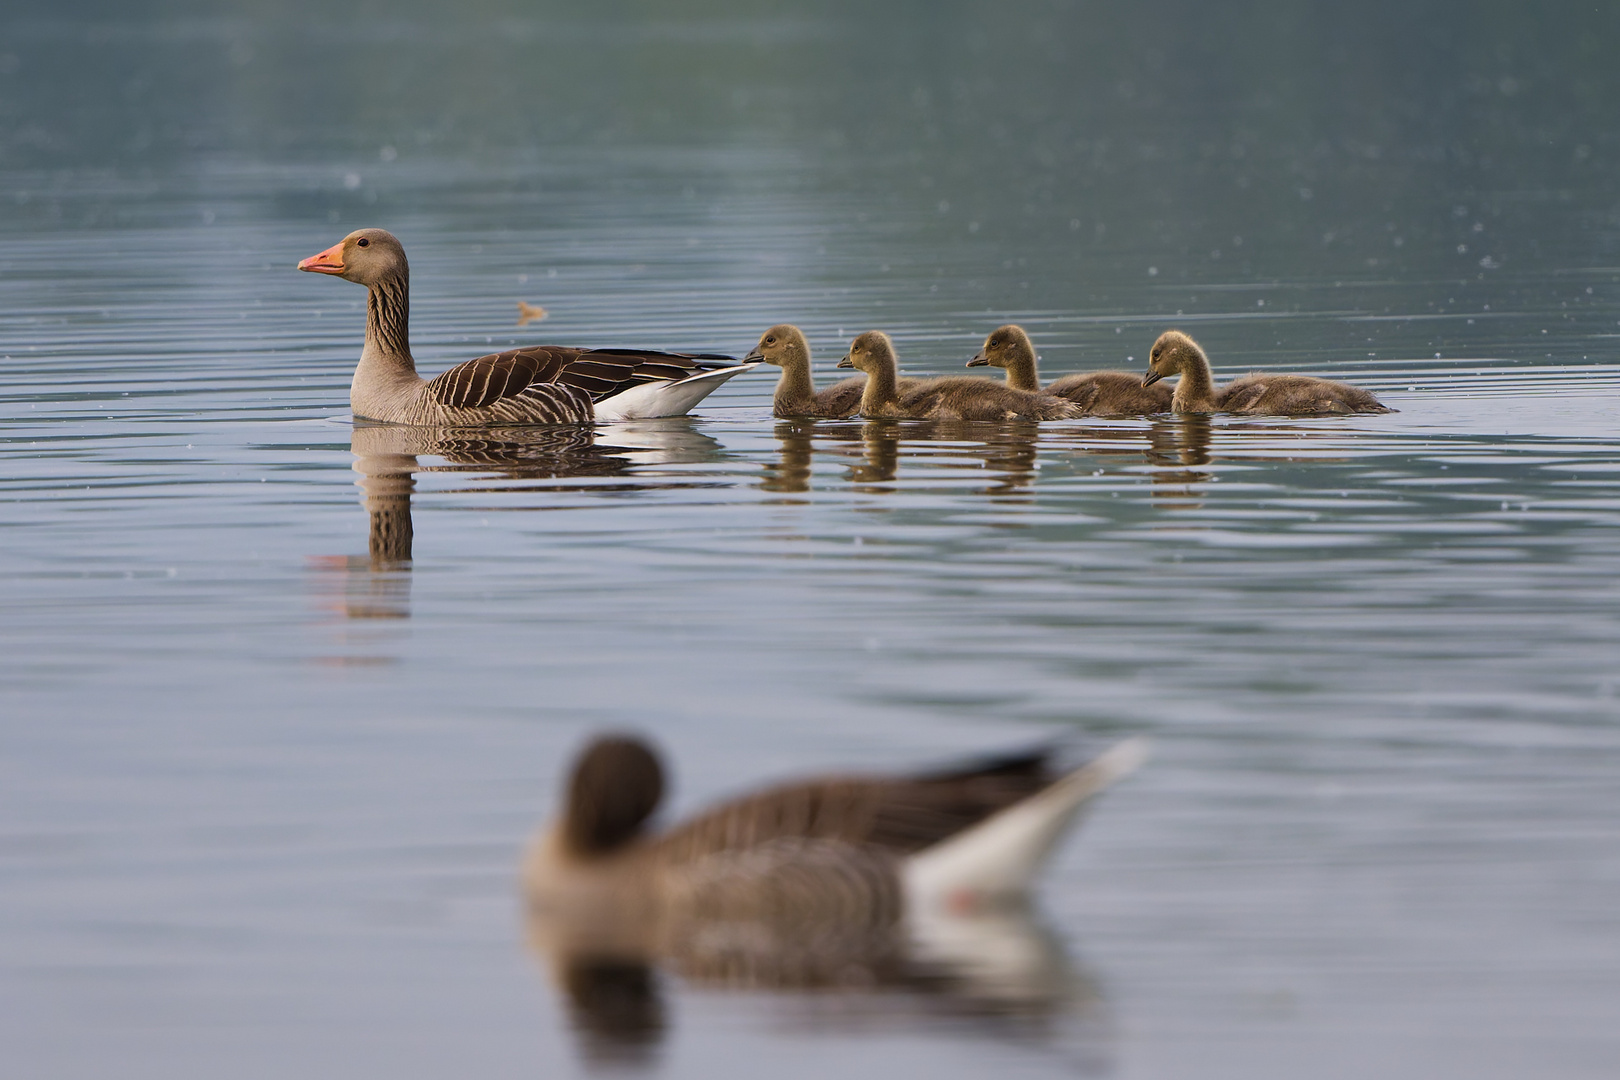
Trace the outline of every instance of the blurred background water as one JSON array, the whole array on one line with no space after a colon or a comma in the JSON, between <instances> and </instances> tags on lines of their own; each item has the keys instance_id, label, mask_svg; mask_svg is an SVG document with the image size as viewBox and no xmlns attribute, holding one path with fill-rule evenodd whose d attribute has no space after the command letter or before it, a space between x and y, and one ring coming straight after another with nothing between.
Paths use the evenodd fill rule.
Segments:
<instances>
[{"instance_id":1,"label":"blurred background water","mask_svg":"<svg viewBox=\"0 0 1620 1080\"><path fill-rule=\"evenodd\" d=\"M1607 1076L1620 1052L1620 424L1619 11L1496 4L963 4L82 3L12 2L0 22L0 1042L16 1075L659 1075L1230 1076ZM576 1026L526 937L515 864L577 744L603 726L646 730L666 747L685 809L754 781L822 767L898 767L1075 729L1097 745L1128 732L1155 736L1156 760L1103 802L1041 889L1038 915L1076 989L1059 1007L1029 1012L916 989L748 996L657 973L658 1017L630 1048ZM1162 419L979 429L774 422L765 372L731 381L694 416L535 445L374 443L348 423L346 389L363 330L362 291L291 267L361 224L398 232L415 266L415 352L425 372L519 341L744 351L775 321L807 328L824 374L856 331L890 329L908 371L954 374L997 323L1029 327L1047 373L1141 365L1155 334L1175 324L1199 336L1223 375L1261 368L1335 375L1375 388L1400 413L1346 420ZM376 540L410 520L413 560ZM550 319L518 329L516 301L544 304Z\"/></svg>"}]
</instances>

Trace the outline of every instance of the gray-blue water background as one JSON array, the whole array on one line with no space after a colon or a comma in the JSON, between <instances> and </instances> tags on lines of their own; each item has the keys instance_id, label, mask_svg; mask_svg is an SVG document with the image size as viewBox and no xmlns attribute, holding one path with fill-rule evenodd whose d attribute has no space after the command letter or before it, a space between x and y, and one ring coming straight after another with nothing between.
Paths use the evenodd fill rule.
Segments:
<instances>
[{"instance_id":1,"label":"gray-blue water background","mask_svg":"<svg viewBox=\"0 0 1620 1080\"><path fill-rule=\"evenodd\" d=\"M0 18L0 1052L13 1076L564 1076L611 1068L663 1076L1600 1077L1620 1058L1620 200L1620 9L1590 4L998 4L42 3L12 0ZM515 866L581 739L605 726L655 735L675 770L677 811L757 781L823 767L898 767L1075 730L1096 746L1128 733L1155 737L1154 762L1104 800L1042 885L1037 907L1084 991L1060 1016L1000 1017L907 992L740 994L662 977L663 1029L633 1058L594 1057L526 939ZM1254 368L1331 374L1375 388L1399 413L1352 419L1080 422L981 432L772 421L766 372L732 381L690 420L644 425L516 464L445 449L406 468L414 561L373 560L346 394L363 327L363 291L291 268L361 224L397 231L413 258L415 354L425 371L528 340L745 352L774 321L806 327L823 377L854 332L889 329L910 372L955 373L994 325L1019 320L1040 346L1044 373L1140 365L1155 334L1174 324L1200 337L1223 377ZM547 321L516 327L517 300L545 305Z\"/></svg>"}]
</instances>

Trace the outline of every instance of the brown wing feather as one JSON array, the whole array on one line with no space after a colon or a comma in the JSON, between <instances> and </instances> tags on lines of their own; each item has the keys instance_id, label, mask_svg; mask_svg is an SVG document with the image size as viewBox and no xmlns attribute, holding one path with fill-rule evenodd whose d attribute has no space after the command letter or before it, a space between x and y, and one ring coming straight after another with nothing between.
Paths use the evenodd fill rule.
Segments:
<instances>
[{"instance_id":1,"label":"brown wing feather","mask_svg":"<svg viewBox=\"0 0 1620 1080\"><path fill-rule=\"evenodd\" d=\"M570 348L542 346L508 351L477 358L451 368L428 382L427 393L441 405L459 408L482 408L502 399L519 395L530 386L557 381L557 375L586 350Z\"/></svg>"},{"instance_id":2,"label":"brown wing feather","mask_svg":"<svg viewBox=\"0 0 1620 1080\"><path fill-rule=\"evenodd\" d=\"M940 772L909 777L826 777L777 787L728 802L672 828L654 842L664 856L678 862L730 850L749 848L788 838L831 840L876 846L898 853L909 853L931 845L1048 786L1056 777L1047 766L1048 750Z\"/></svg>"}]
</instances>

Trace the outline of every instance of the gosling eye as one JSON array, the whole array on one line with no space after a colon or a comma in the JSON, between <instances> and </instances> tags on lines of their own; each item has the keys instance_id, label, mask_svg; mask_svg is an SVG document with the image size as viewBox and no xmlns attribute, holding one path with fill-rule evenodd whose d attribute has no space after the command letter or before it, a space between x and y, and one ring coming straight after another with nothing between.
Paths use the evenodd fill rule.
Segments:
<instances>
[{"instance_id":1,"label":"gosling eye","mask_svg":"<svg viewBox=\"0 0 1620 1080\"><path fill-rule=\"evenodd\" d=\"M768 337L764 340L766 345L773 345L776 343L776 339L773 337Z\"/></svg>"},{"instance_id":2,"label":"gosling eye","mask_svg":"<svg viewBox=\"0 0 1620 1080\"><path fill-rule=\"evenodd\" d=\"M357 240L357 247L365 247L369 246L369 239L363 237Z\"/></svg>"}]
</instances>

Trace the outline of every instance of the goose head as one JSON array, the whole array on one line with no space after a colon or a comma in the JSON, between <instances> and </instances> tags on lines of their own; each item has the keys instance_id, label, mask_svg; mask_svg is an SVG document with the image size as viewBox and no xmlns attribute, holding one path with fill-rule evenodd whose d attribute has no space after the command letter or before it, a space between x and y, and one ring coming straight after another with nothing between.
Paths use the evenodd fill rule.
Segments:
<instances>
[{"instance_id":1,"label":"goose head","mask_svg":"<svg viewBox=\"0 0 1620 1080\"><path fill-rule=\"evenodd\" d=\"M859 335L851 344L848 354L835 365L840 368L853 368L869 374L888 368L892 368L896 365L894 348L891 340L885 332L873 330Z\"/></svg>"},{"instance_id":2,"label":"goose head","mask_svg":"<svg viewBox=\"0 0 1620 1080\"><path fill-rule=\"evenodd\" d=\"M752 351L745 357L745 361L761 361L783 367L793 363L809 364L810 350L806 337L799 328L791 324L779 324L765 331Z\"/></svg>"},{"instance_id":3,"label":"goose head","mask_svg":"<svg viewBox=\"0 0 1620 1080\"><path fill-rule=\"evenodd\" d=\"M588 857L609 854L634 839L661 801L664 785L663 769L654 751L641 740L627 736L604 736L593 741L577 759L567 789L562 832L567 849L575 855Z\"/></svg>"},{"instance_id":4,"label":"goose head","mask_svg":"<svg viewBox=\"0 0 1620 1080\"><path fill-rule=\"evenodd\" d=\"M372 228L354 231L337 244L326 250L302 260L296 265L299 270L334 275L369 287L389 278L408 278L408 264L402 245L396 237L385 230Z\"/></svg>"},{"instance_id":5,"label":"goose head","mask_svg":"<svg viewBox=\"0 0 1620 1080\"><path fill-rule=\"evenodd\" d=\"M1168 375L1184 373L1201 362L1207 365L1207 359L1201 349L1191 337L1179 331L1171 330L1161 334L1154 344L1150 353L1148 373L1143 377L1143 386L1150 385Z\"/></svg>"},{"instance_id":6,"label":"goose head","mask_svg":"<svg viewBox=\"0 0 1620 1080\"><path fill-rule=\"evenodd\" d=\"M1033 363L1036 358L1033 346L1026 332L1020 326L1009 324L998 328L988 336L979 352L967 362L966 366L990 366L1008 368L1022 359Z\"/></svg>"}]
</instances>

